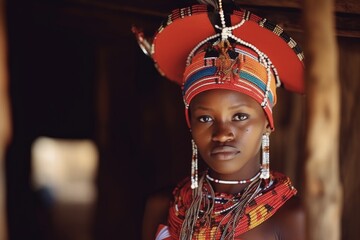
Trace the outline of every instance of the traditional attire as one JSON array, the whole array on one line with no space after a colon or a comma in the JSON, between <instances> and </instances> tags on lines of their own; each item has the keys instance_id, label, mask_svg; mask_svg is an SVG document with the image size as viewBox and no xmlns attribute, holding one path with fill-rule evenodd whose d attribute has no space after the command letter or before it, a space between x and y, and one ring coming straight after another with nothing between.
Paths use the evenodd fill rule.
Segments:
<instances>
[{"instance_id":1,"label":"traditional attire","mask_svg":"<svg viewBox=\"0 0 360 240\"><path fill-rule=\"evenodd\" d=\"M181 85L185 109L186 122L191 127L188 113L190 104L193 98L200 93L212 89L224 89L238 92L249 96L261 105L268 120L271 129L274 130L272 110L277 101L276 88L281 86L290 91L302 93L304 89L303 78L303 53L295 41L285 33L281 27L238 7L231 1L225 1L230 5L223 6L222 1L201 0L209 4L196 5L172 11L154 36L152 44L148 43L142 34L135 29L136 36L141 47L154 61L157 68L162 75ZM198 179L197 168L197 147L193 140L193 152L191 178L183 181L174 191L174 200L169 211L168 226L160 225L156 239L233 239L252 229L268 219L289 199L297 193L289 179L283 175L269 170L269 133L264 133L262 140L262 161L259 176L251 180L249 185L240 193L234 195L214 192L205 173ZM218 183L233 184L229 181L217 180Z\"/></svg>"},{"instance_id":2,"label":"traditional attire","mask_svg":"<svg viewBox=\"0 0 360 240\"><path fill-rule=\"evenodd\" d=\"M254 228L268 219L288 200L298 192L292 185L289 178L282 174L277 172L271 172L271 180L268 186L264 186L250 202L242 209L243 215L238 223L236 223L234 238L238 238L242 234ZM235 209L241 197L241 193L235 194L215 193L215 197L214 201L209 201L210 204L214 204L214 206L207 206L203 203L200 210L200 215L206 208L211 208L212 212L209 220L209 224L204 224L201 220L201 216L195 224L195 228L191 239L205 239L203 240L221 239L223 228L231 218L231 216L238 213ZM188 177L176 187L173 193L175 199L169 210L168 226L163 225L159 226L159 230L156 239L179 239L181 230L185 216L193 201L193 191L190 187L191 183ZM202 186L203 198L212 198L209 194L211 186L206 180Z\"/></svg>"}]
</instances>

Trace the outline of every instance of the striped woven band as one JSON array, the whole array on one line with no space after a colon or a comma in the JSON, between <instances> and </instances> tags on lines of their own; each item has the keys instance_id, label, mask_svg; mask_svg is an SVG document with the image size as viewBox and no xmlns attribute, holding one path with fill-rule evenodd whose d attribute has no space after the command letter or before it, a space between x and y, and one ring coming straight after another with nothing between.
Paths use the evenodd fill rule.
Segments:
<instances>
[{"instance_id":1,"label":"striped woven band","mask_svg":"<svg viewBox=\"0 0 360 240\"><path fill-rule=\"evenodd\" d=\"M192 58L192 62L186 67L183 80L183 97L186 108L185 113L187 122L190 127L190 122L188 114L188 108L192 99L198 94L207 90L218 89L224 89L236 91L247 95L251 97L260 104L264 101L268 77L265 66L259 62L255 52L242 46L237 46L228 52L229 59L225 61L212 49L212 51L201 50ZM272 113L272 108L276 103L276 85L274 76L271 72L270 90L267 96L267 104L263 107L272 129L274 128Z\"/></svg>"}]
</instances>

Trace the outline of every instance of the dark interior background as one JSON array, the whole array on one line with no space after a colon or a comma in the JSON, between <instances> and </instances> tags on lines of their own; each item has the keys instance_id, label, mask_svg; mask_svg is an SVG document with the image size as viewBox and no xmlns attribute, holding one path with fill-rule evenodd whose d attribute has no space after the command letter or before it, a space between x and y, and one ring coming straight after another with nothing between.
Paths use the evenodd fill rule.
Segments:
<instances>
[{"instance_id":1,"label":"dark interior background","mask_svg":"<svg viewBox=\"0 0 360 240\"><path fill-rule=\"evenodd\" d=\"M171 9L187 5L194 1L142 0L52 0L8 0L7 5L7 22L9 41L11 98L13 110L14 137L6 158L8 219L10 240L36 239L40 240L55 239L57 235L53 228L52 218L40 195L31 188L30 180L31 168L31 145L40 136L68 139L92 139L101 153L97 177L98 199L93 220L92 235L94 239L139 239L144 202L150 193L174 184L189 173L191 152L190 135L184 120L182 99L179 87L163 78L156 71L151 60L141 52L130 29L133 24L141 26L150 37ZM336 13L340 60L342 103L341 150L341 172L344 188L343 240L358 239L360 231L356 224L360 221L360 182L357 172L360 168L358 143L360 139L359 123L360 65L360 7L357 1L336 1ZM288 173L301 193L302 185L304 110L305 96L292 95L280 90L278 104L275 109L276 132L271 136L271 168ZM235 1L255 13L279 23L301 44L304 40L301 21L301 1Z\"/></svg>"}]
</instances>

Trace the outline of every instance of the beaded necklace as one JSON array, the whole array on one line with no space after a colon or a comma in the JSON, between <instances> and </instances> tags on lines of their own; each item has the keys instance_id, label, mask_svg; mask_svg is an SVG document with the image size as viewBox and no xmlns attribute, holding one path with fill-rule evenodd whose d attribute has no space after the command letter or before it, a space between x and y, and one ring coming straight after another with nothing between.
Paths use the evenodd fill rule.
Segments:
<instances>
[{"instance_id":1,"label":"beaded necklace","mask_svg":"<svg viewBox=\"0 0 360 240\"><path fill-rule=\"evenodd\" d=\"M235 185L239 184L243 184L250 183L256 180L260 177L261 172L258 172L255 176L249 179L243 180L226 180L216 179L211 177L207 174L206 173L206 178L210 181L217 183L224 184Z\"/></svg>"},{"instance_id":2,"label":"beaded necklace","mask_svg":"<svg viewBox=\"0 0 360 240\"><path fill-rule=\"evenodd\" d=\"M182 183L174 190L175 200L169 212L169 230L173 239L201 239L205 240L224 239L232 239L257 226L269 218L290 198L296 194L296 189L294 189L288 177L282 174L272 171L270 185L265 185L262 179L255 180L246 188L240 193L235 194L215 193L206 177L206 173L201 176L199 183L199 187L195 190L191 190L189 180Z\"/></svg>"}]
</instances>

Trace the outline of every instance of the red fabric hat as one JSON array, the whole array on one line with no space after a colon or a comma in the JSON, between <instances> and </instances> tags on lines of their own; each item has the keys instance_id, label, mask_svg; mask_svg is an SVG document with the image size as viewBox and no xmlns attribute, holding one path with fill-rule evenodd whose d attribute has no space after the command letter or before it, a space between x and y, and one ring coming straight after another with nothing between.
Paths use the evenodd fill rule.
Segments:
<instances>
[{"instance_id":1,"label":"red fabric hat","mask_svg":"<svg viewBox=\"0 0 360 240\"><path fill-rule=\"evenodd\" d=\"M195 46L207 38L216 34L216 29L210 19L215 18L218 12L206 5L195 5L190 7L173 10L164 23L159 29L154 38L151 53L159 72L167 78L181 85L183 84L183 76L185 69L188 56ZM269 22L265 19L257 16L246 10L236 8L224 13L231 19L231 26L236 25L244 19L245 21L243 25L233 31L233 35L255 46L269 57L277 70L283 87L288 90L300 93L304 92L303 70L304 66L303 61L304 55L297 43L282 30L282 28Z\"/></svg>"},{"instance_id":2,"label":"red fabric hat","mask_svg":"<svg viewBox=\"0 0 360 240\"><path fill-rule=\"evenodd\" d=\"M302 51L295 41L284 32L282 28L246 10L238 8L234 5L222 7L221 0L218 10L209 5L196 5L171 11L172 12L156 33L151 46L147 44L142 34L134 30L140 45L153 59L157 68L162 75L182 86L185 106L186 119L190 128L188 116L188 107L192 98L201 92L211 89L228 89L240 92L248 95L257 101L264 109L272 129L274 128L272 109L276 102L276 87L281 86L288 90L300 93L304 93L304 85L303 74L304 66L303 62L304 56ZM221 74L223 67L220 59L225 59L234 67L227 69L227 73L231 71L231 77L225 76L230 81L223 81ZM218 56L205 54L210 49L218 49ZM254 61L248 61L244 64L236 64L247 57L251 57Z\"/></svg>"}]
</instances>

